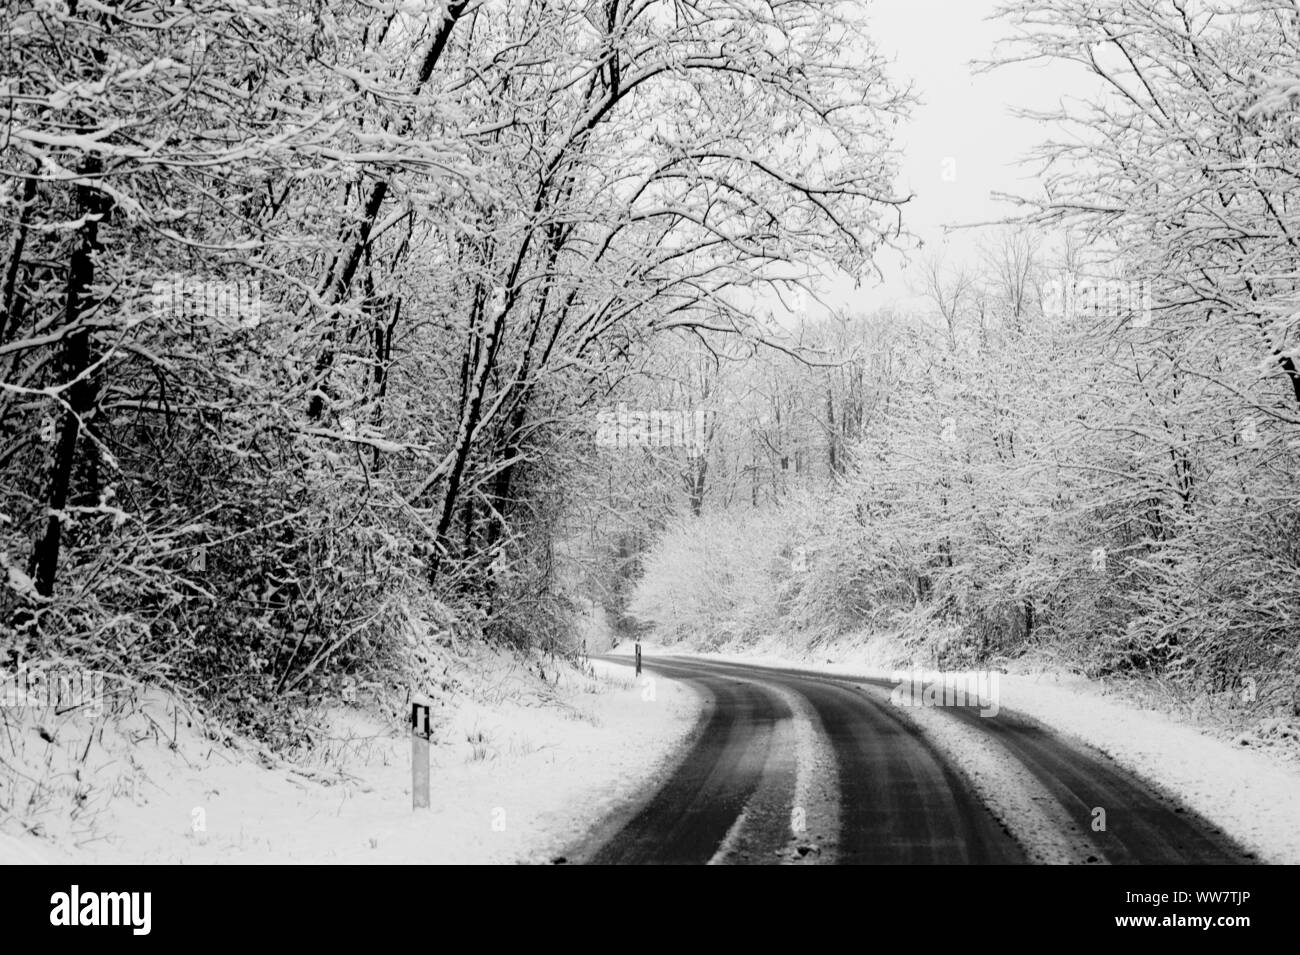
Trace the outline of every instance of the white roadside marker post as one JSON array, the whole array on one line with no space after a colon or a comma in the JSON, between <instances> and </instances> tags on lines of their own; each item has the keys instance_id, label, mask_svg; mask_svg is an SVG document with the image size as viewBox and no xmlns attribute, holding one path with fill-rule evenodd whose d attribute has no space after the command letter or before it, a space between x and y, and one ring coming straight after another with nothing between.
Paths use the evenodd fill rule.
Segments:
<instances>
[{"instance_id":1,"label":"white roadside marker post","mask_svg":"<svg viewBox=\"0 0 1300 955\"><path fill-rule=\"evenodd\" d=\"M430 784L429 753L431 732L430 725L430 706L427 702L413 701L411 715L412 745L412 797L413 809L430 808Z\"/></svg>"}]
</instances>

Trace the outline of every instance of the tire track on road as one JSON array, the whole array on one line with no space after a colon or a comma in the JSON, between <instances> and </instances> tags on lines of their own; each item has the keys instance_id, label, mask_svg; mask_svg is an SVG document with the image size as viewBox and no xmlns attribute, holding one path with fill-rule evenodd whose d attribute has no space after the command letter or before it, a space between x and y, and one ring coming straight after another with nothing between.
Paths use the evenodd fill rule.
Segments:
<instances>
[{"instance_id":1,"label":"tire track on road","mask_svg":"<svg viewBox=\"0 0 1300 955\"><path fill-rule=\"evenodd\" d=\"M590 852L576 851L572 857L590 864L705 864L713 858L763 782L776 722L791 716L783 701L756 685L727 675L709 674L670 665L655 665L654 671L668 677L689 682L712 697L711 707L696 741L662 787L617 831ZM751 830L745 832L749 854L760 850ZM778 846L784 841L785 830L782 826Z\"/></svg>"}]
</instances>

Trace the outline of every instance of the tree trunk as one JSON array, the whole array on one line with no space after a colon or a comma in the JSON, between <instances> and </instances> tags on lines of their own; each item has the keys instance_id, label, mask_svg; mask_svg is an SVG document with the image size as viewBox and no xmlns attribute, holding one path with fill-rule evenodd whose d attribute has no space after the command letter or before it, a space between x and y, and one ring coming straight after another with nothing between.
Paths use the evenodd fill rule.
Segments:
<instances>
[{"instance_id":1,"label":"tree trunk","mask_svg":"<svg viewBox=\"0 0 1300 955\"><path fill-rule=\"evenodd\" d=\"M94 253L98 244L98 223L109 211L112 201L94 186L83 184L76 187L80 215L85 218L74 239L66 287L64 327L70 330L62 342L61 371L65 382L73 382L66 389L66 404L57 433L54 457L45 500L47 516L44 530L36 540L30 562L31 573L37 593L47 597L53 594L61 543L62 525L61 512L67 503L76 461L76 448L83 420L89 418L96 401L97 385L85 376L92 363L89 328L77 327L94 278ZM101 163L97 157L89 157L82 165L82 175L89 178L100 173Z\"/></svg>"}]
</instances>

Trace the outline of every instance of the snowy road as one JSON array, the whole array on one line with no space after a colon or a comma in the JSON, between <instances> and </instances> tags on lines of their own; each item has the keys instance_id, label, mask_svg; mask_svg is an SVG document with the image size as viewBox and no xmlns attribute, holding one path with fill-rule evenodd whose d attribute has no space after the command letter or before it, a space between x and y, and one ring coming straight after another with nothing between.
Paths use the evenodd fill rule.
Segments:
<instances>
[{"instance_id":1,"label":"snowy road","mask_svg":"<svg viewBox=\"0 0 1300 955\"><path fill-rule=\"evenodd\" d=\"M645 660L646 673L690 683L710 701L695 734L660 786L613 816L568 858L589 863L765 864L787 862L922 864L1022 863L1032 859L1025 849L1043 835L1022 830L1047 820L1064 831L1050 838L1084 847L1079 858L1053 860L1119 864L1246 863L1253 859L1210 824L1100 755L1006 711L983 717L977 707L941 707L936 711L995 742L1002 759L1018 764L1009 779L1030 780L1028 798L1051 809L1026 818L998 818L959 769L909 720L909 710L889 704L889 683L804 671L656 656Z\"/></svg>"}]
</instances>

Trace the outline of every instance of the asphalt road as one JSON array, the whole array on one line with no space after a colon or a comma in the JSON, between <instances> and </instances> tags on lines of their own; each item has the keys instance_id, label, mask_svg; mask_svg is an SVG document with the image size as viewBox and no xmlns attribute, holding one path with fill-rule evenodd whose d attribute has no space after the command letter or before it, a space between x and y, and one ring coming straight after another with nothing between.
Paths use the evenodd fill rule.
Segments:
<instances>
[{"instance_id":1,"label":"asphalt road","mask_svg":"<svg viewBox=\"0 0 1300 955\"><path fill-rule=\"evenodd\" d=\"M656 656L644 660L645 672L691 683L708 701L690 741L657 788L617 813L566 856L570 861L593 864L765 864L833 861L840 864L1018 864L1030 861L1024 848L983 803L970 784L873 685L888 687L890 683L795 670ZM1086 861L1117 864L1203 864L1248 863L1254 860L1213 826L1102 755L1066 741L1037 724L1005 711L988 718L973 707L942 707L943 714L988 735L1028 771L1071 823L1071 837L1092 842ZM817 727L823 761L810 760L808 744L796 752L792 705ZM1109 806L1105 832L1088 826L1091 807ZM625 657L607 657L610 662L630 663Z\"/></svg>"}]
</instances>

